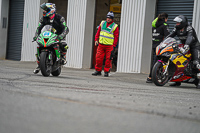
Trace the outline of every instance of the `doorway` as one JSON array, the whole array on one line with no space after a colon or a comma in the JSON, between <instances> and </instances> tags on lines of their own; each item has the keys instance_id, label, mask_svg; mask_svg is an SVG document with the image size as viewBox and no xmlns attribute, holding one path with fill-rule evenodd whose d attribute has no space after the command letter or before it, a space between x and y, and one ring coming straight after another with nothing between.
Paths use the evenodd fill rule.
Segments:
<instances>
[{"instance_id":1,"label":"doorway","mask_svg":"<svg viewBox=\"0 0 200 133\"><path fill-rule=\"evenodd\" d=\"M94 26L95 28L94 33L94 37L95 39L95 35L97 31L97 28L101 22L101 21L106 19L106 16L109 11L113 11L114 13L114 21L117 25L118 24L120 30L121 9L122 1L123 0L96 0L96 4L95 21ZM92 64L92 68L94 68L96 63L96 58L97 46L94 45L94 40L93 42L93 49ZM118 46L118 44L115 50L115 54L116 54L115 60L113 60L113 71L115 71L116 70L117 62Z\"/></svg>"},{"instance_id":2,"label":"doorway","mask_svg":"<svg viewBox=\"0 0 200 133\"><path fill-rule=\"evenodd\" d=\"M10 0L9 10L9 14L8 31L8 39L7 48L6 59L20 61L21 59L21 55L22 41L23 29L24 11L24 0Z\"/></svg>"},{"instance_id":3,"label":"doorway","mask_svg":"<svg viewBox=\"0 0 200 133\"><path fill-rule=\"evenodd\" d=\"M68 0L48 0L49 3L54 3L56 6L56 13L57 13L64 17L66 21L67 19L67 14Z\"/></svg>"}]
</instances>

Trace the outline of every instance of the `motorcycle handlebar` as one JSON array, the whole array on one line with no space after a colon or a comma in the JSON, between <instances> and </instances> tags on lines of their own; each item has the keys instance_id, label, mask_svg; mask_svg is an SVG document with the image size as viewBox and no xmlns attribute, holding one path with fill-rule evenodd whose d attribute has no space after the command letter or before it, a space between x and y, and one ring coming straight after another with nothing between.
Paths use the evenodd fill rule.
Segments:
<instances>
[{"instance_id":1,"label":"motorcycle handlebar","mask_svg":"<svg viewBox=\"0 0 200 133\"><path fill-rule=\"evenodd\" d=\"M188 59L188 57L187 57L181 52L179 48L176 50L183 56Z\"/></svg>"},{"instance_id":2,"label":"motorcycle handlebar","mask_svg":"<svg viewBox=\"0 0 200 133\"><path fill-rule=\"evenodd\" d=\"M188 59L188 57L187 57L180 51L179 46L178 44L174 44L173 48L183 56Z\"/></svg>"}]
</instances>

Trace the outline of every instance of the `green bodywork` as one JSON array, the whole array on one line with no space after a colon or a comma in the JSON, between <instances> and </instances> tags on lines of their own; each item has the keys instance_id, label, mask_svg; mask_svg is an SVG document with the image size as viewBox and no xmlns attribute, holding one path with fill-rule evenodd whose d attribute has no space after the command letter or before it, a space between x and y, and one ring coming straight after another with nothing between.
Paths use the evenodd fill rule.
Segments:
<instances>
[{"instance_id":1,"label":"green bodywork","mask_svg":"<svg viewBox=\"0 0 200 133\"><path fill-rule=\"evenodd\" d=\"M39 34L41 35L38 36L38 40L37 41L40 45L41 48L41 45L45 47L48 47L56 42L57 35L52 32L48 31L45 31ZM59 59L61 55L59 51L59 47L58 47L54 48L57 58L58 57ZM40 55L39 51L39 47L37 50L38 55Z\"/></svg>"}]
</instances>

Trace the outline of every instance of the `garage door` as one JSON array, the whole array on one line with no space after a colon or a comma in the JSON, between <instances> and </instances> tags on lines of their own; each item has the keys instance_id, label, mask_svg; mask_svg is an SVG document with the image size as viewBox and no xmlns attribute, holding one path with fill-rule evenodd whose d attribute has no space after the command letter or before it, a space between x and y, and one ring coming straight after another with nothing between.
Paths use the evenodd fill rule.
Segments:
<instances>
[{"instance_id":1,"label":"garage door","mask_svg":"<svg viewBox=\"0 0 200 133\"><path fill-rule=\"evenodd\" d=\"M167 22L169 26L171 32L174 27L175 23L173 20L176 16L181 15L185 15L188 19L190 23L192 23L193 11L194 4L194 0L158 0L157 5L157 15L163 12L167 13L169 16L168 22Z\"/></svg>"},{"instance_id":2,"label":"garage door","mask_svg":"<svg viewBox=\"0 0 200 133\"><path fill-rule=\"evenodd\" d=\"M23 27L24 9L24 0L10 0L9 15L8 39L7 48L7 54L6 58L12 60L21 60L21 53L22 41Z\"/></svg>"}]
</instances>

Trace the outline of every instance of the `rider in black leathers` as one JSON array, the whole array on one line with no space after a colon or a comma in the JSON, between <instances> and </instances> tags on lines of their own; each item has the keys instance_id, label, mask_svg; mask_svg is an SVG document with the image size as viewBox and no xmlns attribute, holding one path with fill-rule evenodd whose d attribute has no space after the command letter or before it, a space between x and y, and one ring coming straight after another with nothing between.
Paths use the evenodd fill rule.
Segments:
<instances>
[{"instance_id":1,"label":"rider in black leathers","mask_svg":"<svg viewBox=\"0 0 200 133\"><path fill-rule=\"evenodd\" d=\"M180 49L182 53L186 53L189 49L191 51L193 63L198 70L200 70L199 56L200 52L200 44L197 37L196 33L194 29L188 22L187 18L185 16L181 15L178 15L174 20L176 23L176 25L174 29L170 35L167 37L173 37L177 36L181 41L183 45L184 43L184 48ZM172 86L180 86L181 84L181 82L176 82L173 84L170 85ZM200 73L198 71L197 75L198 79L200 77ZM200 87L200 83L197 87L197 88Z\"/></svg>"},{"instance_id":2,"label":"rider in black leathers","mask_svg":"<svg viewBox=\"0 0 200 133\"><path fill-rule=\"evenodd\" d=\"M69 31L69 29L66 25L65 18L61 16L62 15L56 13L56 9L55 4L49 3L44 3L39 6L44 10L43 12L43 16L40 20L39 22L39 26L38 26L35 34L35 38L34 36L33 39L35 42L37 38L41 32L42 28L46 25L52 25L52 27L54 27L56 31L57 36L58 35L57 39L60 43L59 44L63 52L64 55L67 50L67 44L64 42L61 43L60 41L64 40ZM39 60L38 62L38 66L34 71L35 74L39 72L40 71L39 64ZM66 64L66 61L65 56L62 56L63 64Z\"/></svg>"}]
</instances>

